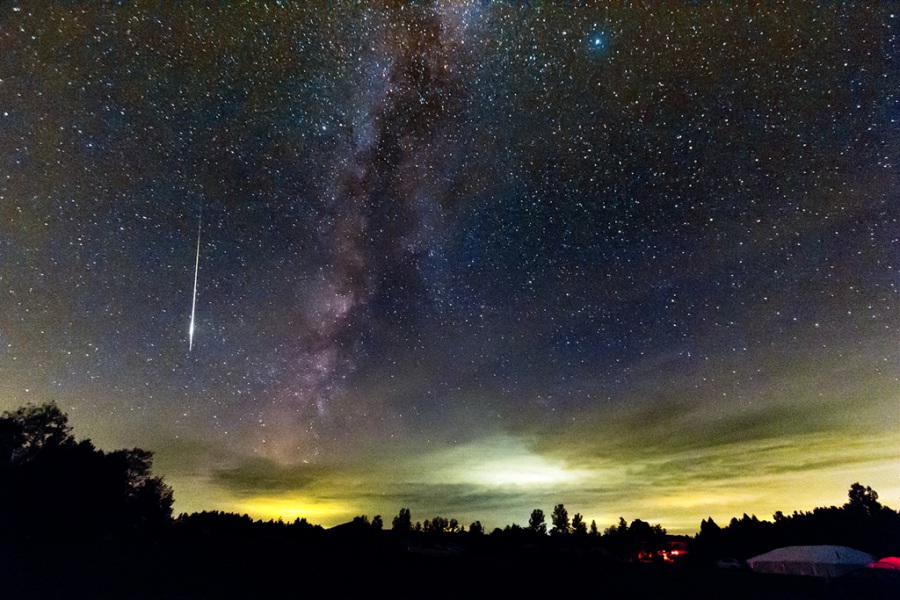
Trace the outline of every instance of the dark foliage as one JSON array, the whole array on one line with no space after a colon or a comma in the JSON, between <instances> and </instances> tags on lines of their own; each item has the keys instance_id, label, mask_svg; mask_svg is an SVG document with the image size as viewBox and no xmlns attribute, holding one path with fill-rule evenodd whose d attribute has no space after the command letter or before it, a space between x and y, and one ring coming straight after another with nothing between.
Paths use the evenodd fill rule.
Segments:
<instances>
[{"instance_id":1,"label":"dark foliage","mask_svg":"<svg viewBox=\"0 0 900 600\"><path fill-rule=\"evenodd\" d=\"M152 453L143 450L133 449L104 452L95 448L89 440L75 441L65 414L53 403L37 406L29 405L0 416L0 532L9 538L41 540L99 538L146 533L160 529L171 520L172 489L151 474Z\"/></svg>"},{"instance_id":2,"label":"dark foliage","mask_svg":"<svg viewBox=\"0 0 900 600\"><path fill-rule=\"evenodd\" d=\"M542 509L534 509L529 520L529 528L534 532L540 534L545 534L547 530L545 517Z\"/></svg>"},{"instance_id":3,"label":"dark foliage","mask_svg":"<svg viewBox=\"0 0 900 600\"><path fill-rule=\"evenodd\" d=\"M572 519L572 532L577 535L587 535L587 525L584 520L582 515L580 513L576 513Z\"/></svg>"},{"instance_id":4,"label":"dark foliage","mask_svg":"<svg viewBox=\"0 0 900 600\"><path fill-rule=\"evenodd\" d=\"M850 488L847 503L840 507L821 507L809 512L796 512L788 516L778 511L771 522L759 520L755 515L732 519L726 527L721 527L710 518L702 521L700 531L691 545L691 552L696 558L711 560L726 556L744 559L780 547L794 545L844 545L880 556L900 554L900 514L878 502L878 493L855 482Z\"/></svg>"},{"instance_id":5,"label":"dark foliage","mask_svg":"<svg viewBox=\"0 0 900 600\"><path fill-rule=\"evenodd\" d=\"M392 530L402 532L408 532L412 530L411 514L409 508L401 508L397 516L392 520Z\"/></svg>"},{"instance_id":6,"label":"dark foliage","mask_svg":"<svg viewBox=\"0 0 900 600\"><path fill-rule=\"evenodd\" d=\"M641 553L654 554L666 548L667 531L659 525L652 525L639 519L633 521L629 526L624 518L620 518L618 525L607 529L602 538L604 545L612 555L624 559L630 559Z\"/></svg>"},{"instance_id":7,"label":"dark foliage","mask_svg":"<svg viewBox=\"0 0 900 600\"><path fill-rule=\"evenodd\" d=\"M565 508L563 504L559 504L554 507L551 518L553 526L551 533L555 535L567 534L571 532L571 527L567 509Z\"/></svg>"}]
</instances>

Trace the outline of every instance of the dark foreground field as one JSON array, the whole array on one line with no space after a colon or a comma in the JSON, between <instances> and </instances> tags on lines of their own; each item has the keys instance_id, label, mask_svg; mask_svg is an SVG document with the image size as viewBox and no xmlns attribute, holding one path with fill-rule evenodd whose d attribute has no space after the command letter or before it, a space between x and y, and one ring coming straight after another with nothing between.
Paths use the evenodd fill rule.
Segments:
<instances>
[{"instance_id":1,"label":"dark foreground field","mask_svg":"<svg viewBox=\"0 0 900 600\"><path fill-rule=\"evenodd\" d=\"M618 561L591 551L539 548L502 549L486 544L459 552L453 548L411 548L395 542L350 544L324 537L315 544L293 544L257 542L249 545L227 540L166 540L138 547L70 548L34 548L29 558L5 551L1 558L0 598L68 598L203 599L214 598L328 598L384 596L394 598L703 598L758 599L893 598L891 591L829 583L819 579L761 575L745 571L724 571L700 564L636 564Z\"/></svg>"}]
</instances>

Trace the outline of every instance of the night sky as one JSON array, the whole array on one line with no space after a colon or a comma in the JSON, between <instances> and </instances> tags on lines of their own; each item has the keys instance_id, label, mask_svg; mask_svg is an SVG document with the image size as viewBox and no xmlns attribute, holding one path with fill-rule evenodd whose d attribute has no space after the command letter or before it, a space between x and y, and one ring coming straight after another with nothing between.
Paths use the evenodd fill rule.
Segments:
<instances>
[{"instance_id":1,"label":"night sky","mask_svg":"<svg viewBox=\"0 0 900 600\"><path fill-rule=\"evenodd\" d=\"M789 3L754 9L700 2L625 8L517 7L487 3L402 7L267 5L216 7L24 3L0 7L0 411L52 400L68 413L77 438L89 437L102 449L139 446L155 453L154 470L175 488L175 513L214 509L333 525L359 514L391 516L408 506L415 522L439 515L501 527L559 503L606 528L622 516L660 523L673 532L696 532L701 520L842 504L853 481L874 487L888 506L900 505L900 201L900 5L889 3ZM200 229L193 346L188 350Z\"/></svg>"}]
</instances>

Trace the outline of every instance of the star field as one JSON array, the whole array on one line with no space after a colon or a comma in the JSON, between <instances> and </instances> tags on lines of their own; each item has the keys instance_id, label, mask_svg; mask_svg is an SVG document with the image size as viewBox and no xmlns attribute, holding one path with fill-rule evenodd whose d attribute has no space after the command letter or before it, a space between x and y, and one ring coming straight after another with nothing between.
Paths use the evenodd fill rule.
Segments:
<instances>
[{"instance_id":1,"label":"star field","mask_svg":"<svg viewBox=\"0 0 900 600\"><path fill-rule=\"evenodd\" d=\"M155 452L157 469L175 489L176 511L217 509L335 524L359 514L393 514L404 505L423 518L441 514L498 525L525 520L533 507L562 503L605 526L624 516L658 521L673 531L695 531L701 519L836 504L854 480L873 486L890 503L898 498L898 193L900 189L900 13L889 3L753 8L699 2L654 8L515 7L504 3L322 7L277 3L234 7L52 6L8 5L0 10L0 410L54 399L68 412L77 432L105 447L139 446ZM202 223L193 350L188 352L197 227Z\"/></svg>"}]
</instances>

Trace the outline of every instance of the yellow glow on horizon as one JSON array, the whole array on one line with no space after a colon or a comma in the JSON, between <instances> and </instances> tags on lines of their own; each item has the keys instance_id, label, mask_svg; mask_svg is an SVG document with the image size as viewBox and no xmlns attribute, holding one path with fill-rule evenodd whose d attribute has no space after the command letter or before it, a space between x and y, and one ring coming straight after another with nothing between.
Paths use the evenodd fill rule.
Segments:
<instances>
[{"instance_id":1,"label":"yellow glow on horizon","mask_svg":"<svg viewBox=\"0 0 900 600\"><path fill-rule=\"evenodd\" d=\"M589 523L594 518L600 530L616 524L621 515L629 523L635 519L661 524L671 533L695 534L702 519L711 517L722 526L746 513L770 521L775 510L789 513L845 503L848 487L856 480L877 490L882 502L896 509L900 495L897 477L896 432L848 436L837 431L742 441L705 448L669 449L636 457L624 456L595 459L543 452L526 438L497 435L428 453L392 455L364 468L342 466L320 472L321 479L302 480L302 489L253 490L254 471L248 481L235 480L231 489L204 476L166 476L176 490L176 512L215 510L245 514L261 520L306 518L310 523L331 527L363 514L381 514L387 523L400 507L411 508L415 520L441 515L467 522L477 519L490 528L526 522L533 508L542 508L547 515L555 504L563 502L571 515L581 512Z\"/></svg>"},{"instance_id":2,"label":"yellow glow on horizon","mask_svg":"<svg viewBox=\"0 0 900 600\"><path fill-rule=\"evenodd\" d=\"M307 519L310 523L317 524L335 521L335 517L341 517L351 513L353 509L348 505L339 502L311 500L301 496L283 496L281 497L257 497L241 502L234 507L236 511L247 514L254 518L265 520L279 520L292 521L298 518Z\"/></svg>"}]
</instances>

